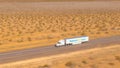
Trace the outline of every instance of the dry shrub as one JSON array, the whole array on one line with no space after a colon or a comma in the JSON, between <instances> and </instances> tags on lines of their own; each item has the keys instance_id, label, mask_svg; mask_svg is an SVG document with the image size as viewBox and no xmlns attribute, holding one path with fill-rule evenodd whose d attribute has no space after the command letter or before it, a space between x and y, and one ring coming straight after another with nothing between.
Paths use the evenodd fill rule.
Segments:
<instances>
[{"instance_id":1,"label":"dry shrub","mask_svg":"<svg viewBox=\"0 0 120 68\"><path fill-rule=\"evenodd\" d=\"M107 63L112 66L116 64L113 63Z\"/></svg>"},{"instance_id":2,"label":"dry shrub","mask_svg":"<svg viewBox=\"0 0 120 68\"><path fill-rule=\"evenodd\" d=\"M38 66L38 68L50 68L50 66L46 64L42 66Z\"/></svg>"},{"instance_id":3,"label":"dry shrub","mask_svg":"<svg viewBox=\"0 0 120 68\"><path fill-rule=\"evenodd\" d=\"M115 59L120 62L120 56L115 56Z\"/></svg>"},{"instance_id":4,"label":"dry shrub","mask_svg":"<svg viewBox=\"0 0 120 68\"><path fill-rule=\"evenodd\" d=\"M87 64L87 61L83 60L82 62L83 64Z\"/></svg>"},{"instance_id":5,"label":"dry shrub","mask_svg":"<svg viewBox=\"0 0 120 68\"><path fill-rule=\"evenodd\" d=\"M12 43L12 45L16 45L13 43L20 43L36 41L40 40L57 39L61 38L61 39L69 37L79 36L86 35L90 36L90 38L95 38L107 36L111 36L120 34L119 30L120 26L120 13L118 12L114 12L108 13L110 12L92 13L84 13L65 15L64 14L60 15L44 15L37 13L32 13L28 14L24 12L25 13L3 14L1 12L0 17L0 45L6 44L5 45ZM49 45L49 43L47 42L43 44ZM59 40L56 40L51 43L57 43L55 42ZM13 41L7 41L8 39ZM13 39L15 38L20 38L18 39ZM52 36L49 34L53 34ZM39 39L37 38L42 37Z\"/></svg>"},{"instance_id":6,"label":"dry shrub","mask_svg":"<svg viewBox=\"0 0 120 68\"><path fill-rule=\"evenodd\" d=\"M70 68L74 68L75 67L75 63L74 63L70 61L68 62L64 65Z\"/></svg>"}]
</instances>

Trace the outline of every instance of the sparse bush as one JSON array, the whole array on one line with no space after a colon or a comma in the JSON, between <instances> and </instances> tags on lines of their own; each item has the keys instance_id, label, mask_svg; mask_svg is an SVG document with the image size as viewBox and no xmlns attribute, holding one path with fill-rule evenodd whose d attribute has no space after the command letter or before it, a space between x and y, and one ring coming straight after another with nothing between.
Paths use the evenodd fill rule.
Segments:
<instances>
[{"instance_id":1,"label":"sparse bush","mask_svg":"<svg viewBox=\"0 0 120 68\"><path fill-rule=\"evenodd\" d=\"M105 34L106 34L110 33L106 31Z\"/></svg>"},{"instance_id":2,"label":"sparse bush","mask_svg":"<svg viewBox=\"0 0 120 68\"><path fill-rule=\"evenodd\" d=\"M70 62L68 62L64 65L70 68L74 68L75 66L75 64L74 63L69 61Z\"/></svg>"},{"instance_id":3,"label":"sparse bush","mask_svg":"<svg viewBox=\"0 0 120 68\"><path fill-rule=\"evenodd\" d=\"M112 66L116 64L113 63L107 63Z\"/></svg>"},{"instance_id":4,"label":"sparse bush","mask_svg":"<svg viewBox=\"0 0 120 68\"><path fill-rule=\"evenodd\" d=\"M83 64L87 64L87 61L83 60L82 62Z\"/></svg>"},{"instance_id":5,"label":"sparse bush","mask_svg":"<svg viewBox=\"0 0 120 68\"><path fill-rule=\"evenodd\" d=\"M50 68L50 66L48 65L44 65L43 68Z\"/></svg>"},{"instance_id":6,"label":"sparse bush","mask_svg":"<svg viewBox=\"0 0 120 68\"><path fill-rule=\"evenodd\" d=\"M116 30L120 30L119 25L120 25L119 21L119 17L120 13L116 12L109 13L103 12L95 14L93 13L89 14L89 13L77 15L76 14L66 15L63 14L59 15L54 15L52 16L48 15L44 15L37 13L32 13L28 14L25 12L24 11L21 15L21 12L17 12L19 13L9 14L10 13L4 14L0 13L0 38L2 42L3 40L4 44L7 44L12 43L13 45L17 43L29 41L32 41L32 39L36 39L37 38L32 36L26 40L24 40L24 36L35 34L45 34L45 36L44 40L49 39L58 38L72 37L78 35L78 36L85 35L92 35L92 37L101 37L106 35L107 36L106 34L111 34L110 36L118 34L120 34L120 32ZM15 40L15 39L12 41L7 41L6 43L6 39L12 39L15 37L16 38L22 38L23 36L23 39ZM50 37L49 34L50 34L52 33L57 36L54 37ZM102 32L105 32L105 35L100 33L104 33ZM47 44L49 43L44 43ZM112 29L112 33L111 31ZM5 39L3 39L4 37ZM41 40L40 38L39 40ZM1 45L3 45L2 43ZM100 32L99 31L100 29ZM59 33L61 34L58 34Z\"/></svg>"},{"instance_id":7,"label":"sparse bush","mask_svg":"<svg viewBox=\"0 0 120 68\"><path fill-rule=\"evenodd\" d=\"M120 56L115 56L115 59L120 62Z\"/></svg>"},{"instance_id":8,"label":"sparse bush","mask_svg":"<svg viewBox=\"0 0 120 68\"><path fill-rule=\"evenodd\" d=\"M83 33L82 31L81 35L85 35L84 31Z\"/></svg>"},{"instance_id":9,"label":"sparse bush","mask_svg":"<svg viewBox=\"0 0 120 68\"><path fill-rule=\"evenodd\" d=\"M32 41L33 40L29 37L28 36L28 41Z\"/></svg>"},{"instance_id":10,"label":"sparse bush","mask_svg":"<svg viewBox=\"0 0 120 68\"><path fill-rule=\"evenodd\" d=\"M66 34L62 34L60 35L64 37L65 35Z\"/></svg>"},{"instance_id":11,"label":"sparse bush","mask_svg":"<svg viewBox=\"0 0 120 68\"><path fill-rule=\"evenodd\" d=\"M1 46L3 44L1 43L0 43Z\"/></svg>"},{"instance_id":12,"label":"sparse bush","mask_svg":"<svg viewBox=\"0 0 120 68\"><path fill-rule=\"evenodd\" d=\"M47 65L39 66L37 67L39 68L50 68L50 66L46 64Z\"/></svg>"},{"instance_id":13,"label":"sparse bush","mask_svg":"<svg viewBox=\"0 0 120 68\"><path fill-rule=\"evenodd\" d=\"M96 32L96 34L100 34L100 32Z\"/></svg>"},{"instance_id":14,"label":"sparse bush","mask_svg":"<svg viewBox=\"0 0 120 68\"><path fill-rule=\"evenodd\" d=\"M21 38L16 41L20 43L23 42L23 39Z\"/></svg>"},{"instance_id":15,"label":"sparse bush","mask_svg":"<svg viewBox=\"0 0 120 68\"><path fill-rule=\"evenodd\" d=\"M51 32L55 32L57 31L53 29L52 31L51 29Z\"/></svg>"}]
</instances>

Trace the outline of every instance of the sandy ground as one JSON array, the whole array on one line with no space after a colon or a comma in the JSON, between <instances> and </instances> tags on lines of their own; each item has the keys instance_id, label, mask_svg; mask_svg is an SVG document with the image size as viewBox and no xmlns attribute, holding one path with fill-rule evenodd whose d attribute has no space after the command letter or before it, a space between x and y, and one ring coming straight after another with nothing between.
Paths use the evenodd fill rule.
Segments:
<instances>
[{"instance_id":1,"label":"sandy ground","mask_svg":"<svg viewBox=\"0 0 120 68\"><path fill-rule=\"evenodd\" d=\"M75 1L79 2L84 1L120 1L118 0L0 0L0 2L70 2Z\"/></svg>"},{"instance_id":2,"label":"sandy ground","mask_svg":"<svg viewBox=\"0 0 120 68\"><path fill-rule=\"evenodd\" d=\"M95 11L99 11L111 12L115 11L113 15L112 13L111 16L104 14L101 16L102 19L101 20L105 21L103 16L106 15L105 17L109 17L108 18L107 22L112 21L109 19L114 19L115 27L118 26L116 27L118 28L114 28L115 32L112 32L112 30L109 31L115 35L119 35L119 28L120 26L118 25L120 21L119 20L119 14L115 14L116 12L119 13L120 7L120 2L118 1L106 2L102 1L100 2L48 2L43 2L37 3L39 2L30 3L32 2L26 3L22 3L24 2L18 3L0 3L0 11L1 17L5 16L7 18L5 19L1 18L1 20L5 22L7 21L12 22L14 17L10 17L9 20L8 17L14 14L18 14L21 16L21 13L30 14L31 14L32 19L34 17L34 13L36 14L40 13L40 15L49 15L48 17L50 18L49 16L59 14L65 14L72 15L80 13L88 13L87 15L89 16L89 12L92 11L92 13L96 12L94 15L98 15L96 13L97 13L99 13ZM120 45L115 45L111 47L101 48L100 48L84 51L82 51L70 53L53 56L51 56L40 58L33 59L17 62L10 63L6 64L0 65L0 68L22 68L41 68L45 67L50 68L72 68L70 67L77 68L81 68L79 67L86 68L119 68L120 66L120 54L119 56L120 49ZM15 48L16 44L15 46L11 46L8 48L5 49L14 48ZM6 47L9 45L5 46L2 45L0 48L3 49L2 47ZM92 23L93 19L91 16L91 21ZM97 18L98 20L99 18L99 14ZM19 47L24 47L23 43L22 46ZM23 18L25 17L23 16L21 17ZM6 39L4 42L6 43ZM37 44L39 42L38 40ZM20 20L15 20L18 21ZM101 35L104 36L106 35ZM24 44L26 43L25 41ZM74 16L73 18L75 18ZM8 21L10 20L12 21ZM117 21L117 25L116 24ZM108 23L107 25L109 25ZM38 34L40 34L39 32ZM7 40L9 40L8 38ZM29 43L28 41L27 43ZM18 46L17 48L19 48ZM113 17L115 18L112 18ZM1 31L2 33L2 30Z\"/></svg>"},{"instance_id":3,"label":"sandy ground","mask_svg":"<svg viewBox=\"0 0 120 68\"><path fill-rule=\"evenodd\" d=\"M0 1L0 52L4 52L14 50L24 49L36 47L52 45L56 43L57 41L61 39L74 37L77 36L87 35L92 39L98 38L105 37L120 35L120 1L109 1L111 2L105 1L101 1L97 2L96 1L92 2L18 2L10 2L3 2L1 3Z\"/></svg>"},{"instance_id":4,"label":"sandy ground","mask_svg":"<svg viewBox=\"0 0 120 68\"><path fill-rule=\"evenodd\" d=\"M100 48L91 49L82 51L72 52L70 53L57 55L40 58L37 58L23 61L10 63L6 64L4 64L0 65L0 68L22 68L20 67L25 68L81 68L79 67L86 68L119 68L120 66L120 54L119 56L120 49L120 45L114 45L112 46Z\"/></svg>"}]
</instances>

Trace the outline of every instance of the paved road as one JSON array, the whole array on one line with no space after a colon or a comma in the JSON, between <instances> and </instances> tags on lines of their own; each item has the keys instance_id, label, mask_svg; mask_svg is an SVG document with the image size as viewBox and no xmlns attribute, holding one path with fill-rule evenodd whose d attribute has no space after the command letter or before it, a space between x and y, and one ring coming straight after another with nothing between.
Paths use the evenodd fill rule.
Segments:
<instances>
[{"instance_id":1,"label":"paved road","mask_svg":"<svg viewBox=\"0 0 120 68\"><path fill-rule=\"evenodd\" d=\"M115 36L113 37L103 38L92 40L91 40L88 42L83 44L71 46L58 47L54 47L54 44L53 46L41 47L29 49L16 51L5 53L0 53L0 64L12 62L17 61L29 59L34 58L48 56L57 54L66 53L70 52L83 50L88 49L99 47L110 46L109 44L120 44L120 36Z\"/></svg>"}]
</instances>

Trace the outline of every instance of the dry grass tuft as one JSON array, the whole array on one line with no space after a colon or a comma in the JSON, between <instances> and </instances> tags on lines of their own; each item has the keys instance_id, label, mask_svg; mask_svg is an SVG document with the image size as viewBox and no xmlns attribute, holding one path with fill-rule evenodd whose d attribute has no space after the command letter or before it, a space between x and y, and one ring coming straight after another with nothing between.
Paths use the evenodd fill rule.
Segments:
<instances>
[{"instance_id":1,"label":"dry grass tuft","mask_svg":"<svg viewBox=\"0 0 120 68\"><path fill-rule=\"evenodd\" d=\"M118 35L120 35L120 13L116 11L112 12L92 12L86 13L88 12L82 13L81 14L79 10L78 12L80 13L76 14L57 14L53 15L41 14L40 12L32 13L33 12L28 13L24 12L20 13L21 12L10 14L11 13L4 14L6 13L0 13L0 52L3 52L13 50L29 48L41 46L51 45L54 44L60 39L77 36L87 35L91 37L89 38L92 39L103 37ZM24 48L23 46L24 44ZM13 47L15 48L12 48Z\"/></svg>"}]
</instances>

